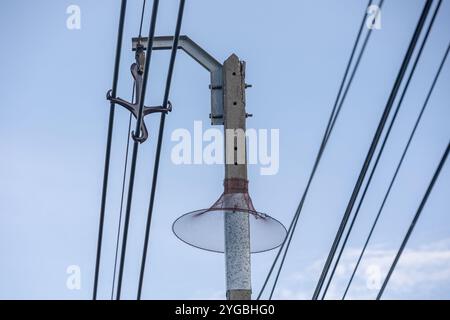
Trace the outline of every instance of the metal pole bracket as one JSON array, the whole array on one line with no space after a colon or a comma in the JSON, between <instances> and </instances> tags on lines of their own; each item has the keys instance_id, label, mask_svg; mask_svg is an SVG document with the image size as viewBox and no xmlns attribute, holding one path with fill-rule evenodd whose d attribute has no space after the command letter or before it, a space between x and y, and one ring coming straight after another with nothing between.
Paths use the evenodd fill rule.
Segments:
<instances>
[{"instance_id":1,"label":"metal pole bracket","mask_svg":"<svg viewBox=\"0 0 450 320\"><path fill-rule=\"evenodd\" d=\"M185 35L179 36L178 49L181 49L206 69L210 72L211 82L210 86L211 94L211 110L210 117L212 125L224 125L223 112L223 79L222 70L223 66L207 52ZM174 40L173 36L159 36L153 38L153 50L171 50ZM132 50L135 51L141 46L146 48L148 42L148 38L144 37L132 39Z\"/></svg>"},{"instance_id":2,"label":"metal pole bracket","mask_svg":"<svg viewBox=\"0 0 450 320\"><path fill-rule=\"evenodd\" d=\"M108 90L106 98L112 103L120 105L130 111L137 120L138 117L139 107L141 96L143 78L145 59L145 50L143 46L138 46L136 52L136 62L131 65L131 73L134 79L135 83L135 97L137 97L136 101L133 103L126 101L119 97L112 97L112 90ZM162 112L166 113L172 111L172 106L169 100L168 106L144 106L143 113L143 117L150 114ZM142 132L138 133L132 132L132 136L135 141L142 143L146 141L148 137L148 131L143 118L140 130Z\"/></svg>"}]
</instances>

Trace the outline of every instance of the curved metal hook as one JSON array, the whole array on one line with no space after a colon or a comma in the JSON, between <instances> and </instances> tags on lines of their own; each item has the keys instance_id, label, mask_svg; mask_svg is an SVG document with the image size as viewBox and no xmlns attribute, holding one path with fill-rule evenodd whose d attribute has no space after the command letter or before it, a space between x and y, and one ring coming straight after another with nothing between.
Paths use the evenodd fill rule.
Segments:
<instances>
[{"instance_id":1,"label":"curved metal hook","mask_svg":"<svg viewBox=\"0 0 450 320\"><path fill-rule=\"evenodd\" d=\"M145 142L148 138L148 133L145 127L141 126L141 136L137 136L133 130L131 134L133 140L137 142L141 143Z\"/></svg>"}]
</instances>

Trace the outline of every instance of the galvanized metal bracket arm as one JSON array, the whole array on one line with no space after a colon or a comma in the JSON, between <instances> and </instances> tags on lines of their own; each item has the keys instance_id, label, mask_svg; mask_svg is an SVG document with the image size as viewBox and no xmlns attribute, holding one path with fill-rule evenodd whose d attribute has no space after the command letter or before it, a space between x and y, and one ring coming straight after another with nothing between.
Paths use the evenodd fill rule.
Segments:
<instances>
[{"instance_id":1,"label":"galvanized metal bracket arm","mask_svg":"<svg viewBox=\"0 0 450 320\"><path fill-rule=\"evenodd\" d=\"M131 73L134 79L135 83L135 95L137 98L135 103L128 102L123 99L119 97L112 97L112 90L108 90L106 98L113 103L120 105L130 111L137 120L138 117L139 107L142 88L143 76L144 67L142 63L145 61L145 53L141 47L136 53L136 63L131 64ZM167 107L161 106L144 106L143 117L150 114L162 112L166 113L172 111L172 106L169 101ZM133 130L132 134L132 138L137 142L142 143L146 141L148 137L148 131L146 127L144 118L141 125L139 136Z\"/></svg>"},{"instance_id":2,"label":"galvanized metal bracket arm","mask_svg":"<svg viewBox=\"0 0 450 320\"><path fill-rule=\"evenodd\" d=\"M223 66L207 52L185 35L179 37L178 49L182 49L185 52L207 70L210 72L211 78L211 83L209 87L211 91L211 111L210 116L212 125L224 125L223 114L223 79L222 70ZM173 36L160 36L153 39L153 50L171 50L173 43ZM145 38L132 38L132 51L138 50L139 47L146 47L148 43L148 38L144 37Z\"/></svg>"}]
</instances>

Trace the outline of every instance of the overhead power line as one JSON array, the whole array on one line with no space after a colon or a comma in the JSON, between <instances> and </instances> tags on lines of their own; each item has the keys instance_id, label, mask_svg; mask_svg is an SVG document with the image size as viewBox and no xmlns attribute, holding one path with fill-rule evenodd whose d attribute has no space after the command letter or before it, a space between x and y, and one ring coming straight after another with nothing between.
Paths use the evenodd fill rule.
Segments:
<instances>
[{"instance_id":1,"label":"overhead power line","mask_svg":"<svg viewBox=\"0 0 450 320\"><path fill-rule=\"evenodd\" d=\"M147 254L150 230L153 211L158 173L160 158L166 113L161 113L160 123L157 144L154 167L151 192L147 220L146 225L144 245L142 256L140 274L137 298L139 300L141 299ZM185 0L180 0L178 13L174 37L166 82L164 97L162 106L166 108L169 102L169 97L173 72L178 46L185 3Z\"/></svg>"},{"instance_id":2,"label":"overhead power line","mask_svg":"<svg viewBox=\"0 0 450 320\"><path fill-rule=\"evenodd\" d=\"M415 215L403 240L399 249L391 266L390 267L387 275L377 296L377 301L381 298L393 272L400 258L409 239L420 216L427 201L437 179L444 165L450 150L450 142L449 142L443 155L424 195Z\"/></svg>"},{"instance_id":3,"label":"overhead power line","mask_svg":"<svg viewBox=\"0 0 450 320\"><path fill-rule=\"evenodd\" d=\"M390 192L398 174L408 150L422 117L425 110L428 105L429 100L434 89L436 83L439 77L448 55L450 47L450 43L449 45L439 67L432 84L429 90L424 103L413 128L398 164L389 185L375 219L373 223L362 250L359 256L356 264L353 269L352 274L348 282L342 299L346 299L345 298L351 285L357 270L363 257L374 230L377 224L382 211L387 200L390 194Z\"/></svg>"},{"instance_id":4,"label":"overhead power line","mask_svg":"<svg viewBox=\"0 0 450 320\"><path fill-rule=\"evenodd\" d=\"M135 175L139 144L139 139L134 139L130 172L126 210L125 213L125 217L123 233L121 255L119 269L116 299L120 301L126 252L127 240L130 216L133 193ZM142 89L140 94L138 114L136 122L135 134L139 137L141 134L141 127L143 119L143 112L145 100L145 96L149 72L152 53L153 42L155 31L159 0L154 0L152 10L148 38L147 55L146 53L142 83Z\"/></svg>"},{"instance_id":5,"label":"overhead power line","mask_svg":"<svg viewBox=\"0 0 450 320\"><path fill-rule=\"evenodd\" d=\"M378 167L379 161L383 153L386 143L389 138L392 129L409 87L411 80L412 79L426 43L431 30L440 7L442 0L439 0L425 35L410 72L406 83L403 89L395 110L384 138L374 164L373 165L364 189L348 229L342 245L341 246L333 267L322 295L322 299L324 299L328 290L342 255L346 247L347 243L355 222L358 216L359 212L368 190L375 172Z\"/></svg>"},{"instance_id":6,"label":"overhead power line","mask_svg":"<svg viewBox=\"0 0 450 320\"><path fill-rule=\"evenodd\" d=\"M113 274L113 277L111 289L111 301L114 297L115 284L118 259L118 255L120 240L121 229L123 208L125 191L126 182L126 178L128 163L129 148L130 140L131 129L132 119L132 115L130 112L129 118L127 139L125 155L123 175L122 178L121 201L120 200L119 218L116 239L115 254ZM133 85L132 100L133 104L135 100L135 85Z\"/></svg>"},{"instance_id":7,"label":"overhead power line","mask_svg":"<svg viewBox=\"0 0 450 320\"><path fill-rule=\"evenodd\" d=\"M357 180L347 207L329 253L315 290L313 296L313 300L317 300L322 288L338 246L352 210L360 190L374 153L391 110L406 71L417 43L419 37L432 3L432 0L427 0L427 1L424 7L405 56L386 105L376 131L365 159L364 163Z\"/></svg>"},{"instance_id":8,"label":"overhead power line","mask_svg":"<svg viewBox=\"0 0 450 320\"><path fill-rule=\"evenodd\" d=\"M115 104L111 101L108 127L107 140L104 169L104 174L102 192L101 201L100 216L98 236L97 247L93 293L93 300L97 300L97 294L99 273L101 256L103 232L105 211L106 204L108 180L109 172L111 149L114 119ZM111 93L112 97L116 97L117 86L118 82L120 61L124 26L127 2L126 0L122 0L121 5L117 41L114 69L112 89Z\"/></svg>"},{"instance_id":9,"label":"overhead power line","mask_svg":"<svg viewBox=\"0 0 450 320\"><path fill-rule=\"evenodd\" d=\"M141 13L140 24L139 29L139 33L138 35L140 39L142 35L143 22L145 13L146 1L147 0L143 0L142 8Z\"/></svg>"},{"instance_id":10,"label":"overhead power line","mask_svg":"<svg viewBox=\"0 0 450 320\"><path fill-rule=\"evenodd\" d=\"M120 238L122 221L123 206L126 182L126 177L128 162L129 149L131 129L132 117L132 113L130 113L129 118L127 134L127 139L125 155L123 175L122 181L121 198L120 204L119 219L117 231L116 241L115 254L113 274L113 278L111 290L111 300L113 300L114 294L116 276L116 272L118 260L118 251L120 242ZM139 31L139 38L141 37L146 4L146 0L143 0L142 5L140 22ZM132 92L132 103L135 103L136 100L135 95L136 84L134 82Z\"/></svg>"},{"instance_id":11,"label":"overhead power line","mask_svg":"<svg viewBox=\"0 0 450 320\"><path fill-rule=\"evenodd\" d=\"M313 179L324 150L330 135L340 111L362 57L372 30L368 31L347 84L344 91L344 87L360 40L365 23L366 13L364 13L348 62L331 112L329 118L316 158L305 189L298 207L289 227L287 235L279 249L264 282L257 299L260 299L263 292L283 250L285 245L286 246L269 298L271 298L275 288L285 260L297 223L299 217L311 183ZM367 6L371 6L372 0L369 0ZM382 4L383 0L381 0L380 7Z\"/></svg>"}]
</instances>

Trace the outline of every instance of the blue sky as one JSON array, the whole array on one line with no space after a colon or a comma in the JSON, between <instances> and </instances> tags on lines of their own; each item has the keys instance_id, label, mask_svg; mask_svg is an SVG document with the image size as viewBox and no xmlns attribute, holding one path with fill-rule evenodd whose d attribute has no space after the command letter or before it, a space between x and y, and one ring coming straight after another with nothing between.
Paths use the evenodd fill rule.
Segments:
<instances>
[{"instance_id":1,"label":"blue sky","mask_svg":"<svg viewBox=\"0 0 450 320\"><path fill-rule=\"evenodd\" d=\"M106 135L109 107L104 95L111 85L120 0L42 0L38 1L10 0L0 4L0 33L2 39L0 85L2 95L0 119L0 298L63 299L90 299L92 290ZM254 86L247 91L247 110L255 115L247 123L248 128L280 130L280 171L274 176L261 176L257 164L249 167L250 191L255 207L288 225L301 197L367 1L363 0L269 1L197 1L187 1L182 31L222 62L233 52L247 62L247 81ZM310 298L396 76L424 2L420 0L386 0L382 10L382 29L374 31L310 191L275 296L284 299ZM179 128L193 130L194 120L202 120L208 127L209 101L209 75L185 54L177 56L171 95L174 110L167 118L143 297L149 299L179 299L224 298L224 255L206 252L185 245L171 233L171 224L180 214L209 206L222 192L223 167L219 165L173 165L170 156L171 147L170 133ZM385 272L411 220L449 138L450 65L447 61L375 233L366 259L349 294L349 298L374 298L377 291L367 287L367 273L376 268ZM450 167L446 164L385 294L385 298L450 298L450 199ZM358 251L361 247L449 41L450 2L444 1L407 94L349 243L349 247L329 296L339 297ZM146 119L151 138L140 148L124 279L123 297L133 299L136 294L159 116ZM110 296L125 144L127 137L128 114L118 107L116 116L99 294L103 299ZM134 58L130 39L138 34L141 0L129 0L118 92L124 98L130 98L132 85L129 67ZM153 54L147 99L149 105L161 104L169 56L166 51ZM173 35L178 1L161 1L156 35ZM258 291L276 252L253 255L252 274L254 292ZM71 3L81 7L81 30L68 30L66 9ZM81 270L81 290L68 290L66 268L77 264ZM148 4L144 30L148 30L150 8Z\"/></svg>"}]
</instances>

